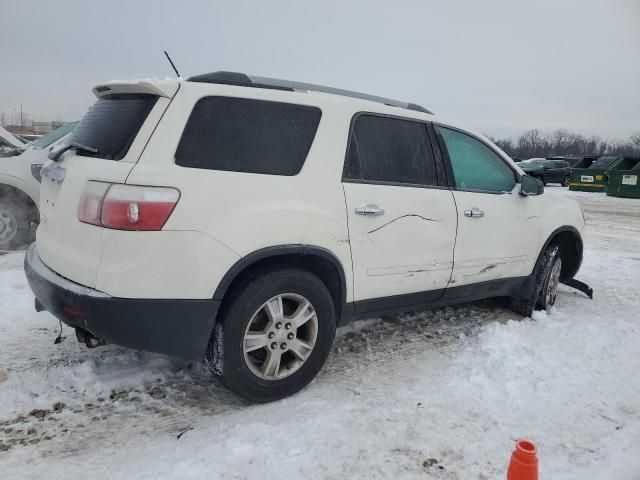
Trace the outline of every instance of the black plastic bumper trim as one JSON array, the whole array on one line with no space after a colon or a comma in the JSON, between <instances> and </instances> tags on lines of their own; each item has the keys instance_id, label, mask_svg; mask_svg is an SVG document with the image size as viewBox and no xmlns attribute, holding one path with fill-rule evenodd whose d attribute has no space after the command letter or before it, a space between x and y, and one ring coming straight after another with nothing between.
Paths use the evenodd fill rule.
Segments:
<instances>
[{"instance_id":1,"label":"black plastic bumper trim","mask_svg":"<svg viewBox=\"0 0 640 480\"><path fill-rule=\"evenodd\" d=\"M135 349L159 353L188 360L203 359L221 301L206 299L129 299L112 297L102 292L75 283L62 277L45 265L39 257L33 244L25 255L24 268L28 282L37 299L46 310L71 327L80 328L111 343Z\"/></svg>"}]
</instances>

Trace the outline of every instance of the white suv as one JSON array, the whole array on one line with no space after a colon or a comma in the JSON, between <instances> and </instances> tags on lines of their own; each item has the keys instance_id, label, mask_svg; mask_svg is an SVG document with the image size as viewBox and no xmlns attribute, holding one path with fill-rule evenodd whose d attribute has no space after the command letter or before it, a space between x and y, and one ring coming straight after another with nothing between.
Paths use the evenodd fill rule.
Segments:
<instances>
[{"instance_id":1,"label":"white suv","mask_svg":"<svg viewBox=\"0 0 640 480\"><path fill-rule=\"evenodd\" d=\"M71 122L63 125L49 133L24 146L24 151L18 155L0 159L0 250L13 250L25 248L35 239L35 229L39 220L38 208L40 181L40 170L47 157L49 148L62 141L73 129L78 122Z\"/></svg>"},{"instance_id":2,"label":"white suv","mask_svg":"<svg viewBox=\"0 0 640 480\"><path fill-rule=\"evenodd\" d=\"M45 309L72 327L88 346L112 343L189 359L205 359L222 383L251 401L270 401L299 391L318 373L330 351L336 328L354 318L494 297L511 297L516 310L525 314L554 304L558 282L570 283L581 265L583 216L576 202L544 191L541 182L524 175L516 163L481 135L439 118L416 105L330 88L226 72L195 76L186 81L144 81L102 84L93 89L98 100L42 171L41 218L36 241L25 256L25 270L39 309Z\"/></svg>"}]
</instances>

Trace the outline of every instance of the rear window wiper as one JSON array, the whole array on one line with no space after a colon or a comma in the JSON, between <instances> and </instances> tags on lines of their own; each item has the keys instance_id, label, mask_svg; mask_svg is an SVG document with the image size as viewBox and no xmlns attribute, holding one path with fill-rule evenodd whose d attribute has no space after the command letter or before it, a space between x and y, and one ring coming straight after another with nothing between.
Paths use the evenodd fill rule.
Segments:
<instances>
[{"instance_id":1,"label":"rear window wiper","mask_svg":"<svg viewBox=\"0 0 640 480\"><path fill-rule=\"evenodd\" d=\"M72 148L88 152L94 154L94 155L98 153L98 149L91 147L72 141L64 143L54 147L49 151L48 157L50 160L57 161L63 153Z\"/></svg>"}]
</instances>

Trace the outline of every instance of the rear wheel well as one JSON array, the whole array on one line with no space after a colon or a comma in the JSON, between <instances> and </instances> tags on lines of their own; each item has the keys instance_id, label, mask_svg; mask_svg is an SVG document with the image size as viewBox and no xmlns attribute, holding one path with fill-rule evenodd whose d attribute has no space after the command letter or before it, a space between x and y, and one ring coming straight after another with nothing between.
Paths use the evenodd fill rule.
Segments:
<instances>
[{"instance_id":1,"label":"rear wheel well","mask_svg":"<svg viewBox=\"0 0 640 480\"><path fill-rule=\"evenodd\" d=\"M0 200L13 200L16 204L24 204L32 221L39 222L39 212L35 202L31 198L31 197L18 188L4 184L0 184Z\"/></svg>"},{"instance_id":2,"label":"rear wheel well","mask_svg":"<svg viewBox=\"0 0 640 480\"><path fill-rule=\"evenodd\" d=\"M250 263L243 267L231 280L223 279L213 298L222 300L220 312L224 310L225 303L234 291L249 282L258 275L266 271L276 270L284 268L299 268L315 275L323 282L329 291L333 300L337 316L339 320L346 294L343 273L339 271L335 263L324 255L309 253L287 253L267 256Z\"/></svg>"},{"instance_id":3,"label":"rear wheel well","mask_svg":"<svg viewBox=\"0 0 640 480\"><path fill-rule=\"evenodd\" d=\"M572 230L565 230L559 232L549 239L546 249L550 245L558 245L560 249L560 255L562 262L561 280L568 280L574 277L580 268L582 261L583 247L581 238L579 234Z\"/></svg>"}]
</instances>

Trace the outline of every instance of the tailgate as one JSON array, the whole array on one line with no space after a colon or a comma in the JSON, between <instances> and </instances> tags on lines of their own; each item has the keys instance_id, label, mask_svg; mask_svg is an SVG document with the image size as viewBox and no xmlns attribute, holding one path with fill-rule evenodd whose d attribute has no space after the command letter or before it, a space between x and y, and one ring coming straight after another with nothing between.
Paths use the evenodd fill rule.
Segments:
<instances>
[{"instance_id":1,"label":"tailgate","mask_svg":"<svg viewBox=\"0 0 640 480\"><path fill-rule=\"evenodd\" d=\"M104 228L79 221L77 215L80 198L89 179L123 184L140 156L162 115L170 102L170 98L140 92L139 85L134 84L137 88L128 94L122 85L118 85L120 91L115 94L98 95L99 99L84 117L68 141L91 149L73 148L63 154L57 162L48 162L43 169L40 199L41 222L38 228L36 244L38 253L45 264L60 275L84 286L95 287L98 267L102 256L102 236Z\"/></svg>"},{"instance_id":2,"label":"tailgate","mask_svg":"<svg viewBox=\"0 0 640 480\"><path fill-rule=\"evenodd\" d=\"M97 269L102 253L102 228L78 221L77 213L80 196L88 180L102 180L123 183L134 164L126 162L117 162L85 157L73 156L64 160L61 165L48 166L58 171L52 175L43 174L40 198L40 224L37 230L37 250L44 263L59 274L77 283L90 287L95 287ZM65 175L61 182L50 177Z\"/></svg>"}]
</instances>

